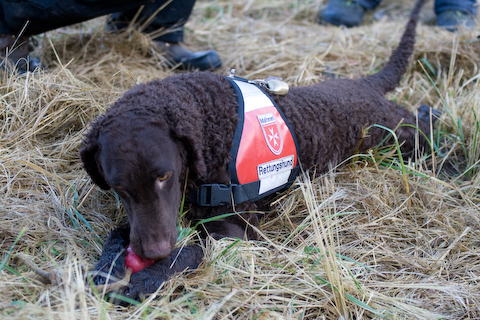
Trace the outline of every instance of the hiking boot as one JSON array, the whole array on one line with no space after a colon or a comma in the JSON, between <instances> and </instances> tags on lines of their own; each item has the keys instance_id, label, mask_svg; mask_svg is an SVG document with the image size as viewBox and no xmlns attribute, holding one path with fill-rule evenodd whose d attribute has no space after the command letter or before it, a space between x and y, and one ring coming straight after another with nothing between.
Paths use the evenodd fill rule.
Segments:
<instances>
[{"instance_id":1,"label":"hiking boot","mask_svg":"<svg viewBox=\"0 0 480 320\"><path fill-rule=\"evenodd\" d=\"M178 42L169 42L155 41L166 55L167 58L176 64L180 64L183 69L191 71L196 70L204 71L219 68L222 64L218 53L212 50L195 52L190 50L186 48Z\"/></svg>"},{"instance_id":2,"label":"hiking boot","mask_svg":"<svg viewBox=\"0 0 480 320\"><path fill-rule=\"evenodd\" d=\"M463 26L468 29L472 29L475 24L473 16L471 13L454 10L445 10L437 15L437 22L438 26L446 28L449 32L455 32L459 26Z\"/></svg>"},{"instance_id":3,"label":"hiking boot","mask_svg":"<svg viewBox=\"0 0 480 320\"><path fill-rule=\"evenodd\" d=\"M359 26L363 19L366 9L356 1L348 0L330 0L327 5L325 9L319 13L318 17L320 21L322 20L334 25L338 26L343 25L347 27L352 27Z\"/></svg>"},{"instance_id":4,"label":"hiking boot","mask_svg":"<svg viewBox=\"0 0 480 320\"><path fill-rule=\"evenodd\" d=\"M17 37L14 35L10 35L0 34L0 69L5 69L11 71L15 69L20 73L24 73L28 71L32 71L36 68L40 66L39 60L36 58L30 58L29 53L35 48L29 38L25 36Z\"/></svg>"},{"instance_id":5,"label":"hiking boot","mask_svg":"<svg viewBox=\"0 0 480 320\"><path fill-rule=\"evenodd\" d=\"M180 42L169 42L154 40L154 44L155 42L165 54L168 60L169 60L174 64L179 64L183 70L193 71L196 70L204 71L219 68L222 64L218 53L212 50L195 52L187 49ZM120 15L113 15L107 22L106 29L115 32L121 32L127 29L129 25L126 18Z\"/></svg>"}]
</instances>

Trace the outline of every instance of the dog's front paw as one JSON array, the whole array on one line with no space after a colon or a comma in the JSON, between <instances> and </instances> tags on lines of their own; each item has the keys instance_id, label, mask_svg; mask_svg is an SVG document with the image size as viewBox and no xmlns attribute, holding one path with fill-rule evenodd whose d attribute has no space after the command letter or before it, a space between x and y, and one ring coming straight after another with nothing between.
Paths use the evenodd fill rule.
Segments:
<instances>
[{"instance_id":1,"label":"dog's front paw","mask_svg":"<svg viewBox=\"0 0 480 320\"><path fill-rule=\"evenodd\" d=\"M149 295L154 293L160 286L172 276L184 271L193 271L198 267L203 257L203 249L198 244L176 249L167 258L158 261L140 271L135 273L130 277L130 281L128 286L122 289L119 293L128 299L122 299L118 297L117 303L124 305L129 304L129 299L137 301L141 301Z\"/></svg>"},{"instance_id":2,"label":"dog's front paw","mask_svg":"<svg viewBox=\"0 0 480 320\"><path fill-rule=\"evenodd\" d=\"M101 256L95 268L95 274L93 278L94 285L102 285L108 282L111 283L123 278L125 274L125 269L126 247L128 245L129 227L126 225L117 228L110 233L103 247Z\"/></svg>"},{"instance_id":3,"label":"dog's front paw","mask_svg":"<svg viewBox=\"0 0 480 320\"><path fill-rule=\"evenodd\" d=\"M135 273L131 276L129 285L124 288L121 294L127 298L133 300L140 301L144 299L149 295L154 293L164 282L168 280L171 275L171 272L168 267L164 266L160 260L155 267L155 264Z\"/></svg>"},{"instance_id":4,"label":"dog's front paw","mask_svg":"<svg viewBox=\"0 0 480 320\"><path fill-rule=\"evenodd\" d=\"M116 256L112 259L106 263L103 261L99 261L95 268L95 274L92 280L95 285L103 285L107 283L115 282L121 279L125 276L125 272L126 268L125 263L125 253L120 254Z\"/></svg>"}]
</instances>

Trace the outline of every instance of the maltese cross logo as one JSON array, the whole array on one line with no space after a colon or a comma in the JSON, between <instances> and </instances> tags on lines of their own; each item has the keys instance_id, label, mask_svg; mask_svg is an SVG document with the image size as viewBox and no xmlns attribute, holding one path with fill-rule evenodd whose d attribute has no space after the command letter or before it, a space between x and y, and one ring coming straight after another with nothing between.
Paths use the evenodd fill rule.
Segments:
<instances>
[{"instance_id":1,"label":"maltese cross logo","mask_svg":"<svg viewBox=\"0 0 480 320\"><path fill-rule=\"evenodd\" d=\"M279 145L280 139L278 132L274 129L276 128L269 127L271 128L268 128L269 133L267 135L269 142L270 145L273 145L273 149L277 149Z\"/></svg>"},{"instance_id":2,"label":"maltese cross logo","mask_svg":"<svg viewBox=\"0 0 480 320\"><path fill-rule=\"evenodd\" d=\"M266 113L268 114L258 115L257 118L262 128L265 140L271 152L275 154L275 155L279 155L282 151L283 147L283 140L281 135L275 118L272 113Z\"/></svg>"}]
</instances>

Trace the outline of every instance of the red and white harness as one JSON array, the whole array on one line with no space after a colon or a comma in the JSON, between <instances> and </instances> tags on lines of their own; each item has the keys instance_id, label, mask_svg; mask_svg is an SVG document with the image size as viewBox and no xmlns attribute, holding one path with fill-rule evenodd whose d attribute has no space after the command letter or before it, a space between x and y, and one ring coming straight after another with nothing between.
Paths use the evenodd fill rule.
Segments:
<instances>
[{"instance_id":1,"label":"red and white harness","mask_svg":"<svg viewBox=\"0 0 480 320\"><path fill-rule=\"evenodd\" d=\"M231 176L231 185L211 184L201 185L194 198L194 202L204 206L216 206L226 204L232 205L247 201L255 201L273 193L290 187L293 183L298 174L299 169L298 162L298 145L294 134L282 113L270 98L263 90L254 84L244 79L230 76L225 78L229 79L237 95L239 119L233 138L233 143L230 153L232 159L228 166Z\"/></svg>"}]
</instances>

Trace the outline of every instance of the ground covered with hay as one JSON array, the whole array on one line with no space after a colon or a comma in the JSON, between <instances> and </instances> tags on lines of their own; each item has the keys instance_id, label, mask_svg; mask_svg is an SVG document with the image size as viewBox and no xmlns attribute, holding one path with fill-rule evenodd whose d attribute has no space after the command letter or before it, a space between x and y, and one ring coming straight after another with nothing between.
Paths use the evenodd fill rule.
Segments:
<instances>
[{"instance_id":1,"label":"ground covered with hay","mask_svg":"<svg viewBox=\"0 0 480 320\"><path fill-rule=\"evenodd\" d=\"M231 239L210 242L206 248L206 257L198 272L172 279L144 303L126 308L113 305L106 301L103 293L88 284L89 272L98 259L103 241L114 226L127 220L117 197L94 186L82 168L77 152L87 126L127 89L137 83L178 73L154 47L148 37L134 30L119 34L105 32L103 18L38 36L37 56L42 57L46 69L24 74L1 74L0 82L0 260L0 318L11 319L404 319L476 319L480 318L480 86L480 28L450 33L434 26L433 4L429 2L423 12L412 66L399 87L390 95L391 99L412 110L425 103L444 113L431 139L431 153L418 153L401 162L394 147L384 146L355 156L315 180L299 179L296 189L280 196L261 225L262 239L256 243ZM194 50L216 49L225 65L215 72L227 75L231 68L236 68L237 75L252 79L278 75L293 86L317 83L329 77L358 77L375 72L385 63L400 37L413 0L385 1L376 17L369 13L362 27L349 29L318 25L315 20L321 1L239 0L197 1L192 18L187 25L186 44ZM24 254L43 270L56 272L54 284L43 284L31 267L13 261L17 254Z\"/></svg>"}]
</instances>

